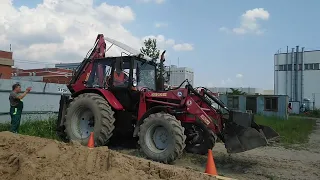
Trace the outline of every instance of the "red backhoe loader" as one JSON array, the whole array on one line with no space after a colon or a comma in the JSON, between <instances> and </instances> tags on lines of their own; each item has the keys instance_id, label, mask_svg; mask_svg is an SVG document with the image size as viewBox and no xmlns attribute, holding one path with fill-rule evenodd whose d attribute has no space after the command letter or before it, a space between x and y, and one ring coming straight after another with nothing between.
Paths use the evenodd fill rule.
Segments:
<instances>
[{"instance_id":1,"label":"red backhoe loader","mask_svg":"<svg viewBox=\"0 0 320 180\"><path fill-rule=\"evenodd\" d=\"M107 145L110 139L118 137L137 138L138 145L148 158L159 162L170 163L177 159L184 151L199 154L206 154L208 150L213 148L218 137L224 143L228 153L236 153L267 145L268 139L279 136L276 132L269 127L256 124L252 114L230 110L206 88L196 89L186 80L177 88L164 90L163 82L163 68L158 72L156 63L150 58L141 54L122 54L118 57L106 57L106 39L111 43L119 45L120 43L105 37L99 34L92 50L75 71L74 75L68 86L72 96L61 95L57 132L62 139L78 141L84 145L87 144L90 132L94 132L95 146ZM159 61L163 66L164 51ZM214 107L213 103L219 104L220 109ZM127 46L119 46L124 49L128 50ZM156 74L160 74L158 79Z\"/></svg>"}]
</instances>

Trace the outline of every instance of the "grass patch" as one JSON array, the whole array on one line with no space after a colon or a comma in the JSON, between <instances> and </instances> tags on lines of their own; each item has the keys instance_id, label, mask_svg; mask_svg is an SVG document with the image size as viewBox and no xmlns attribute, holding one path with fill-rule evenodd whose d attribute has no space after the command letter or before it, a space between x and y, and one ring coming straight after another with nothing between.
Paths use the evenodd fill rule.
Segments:
<instances>
[{"instance_id":1,"label":"grass patch","mask_svg":"<svg viewBox=\"0 0 320 180\"><path fill-rule=\"evenodd\" d=\"M19 134L29 135L31 136L35 136L52 139L58 139L58 137L56 135L56 119L52 118L48 120L36 121L28 120L24 122L20 125L19 132ZM5 124L0 124L0 132L3 131L10 131L10 123L3 123Z\"/></svg>"},{"instance_id":2,"label":"grass patch","mask_svg":"<svg viewBox=\"0 0 320 180\"><path fill-rule=\"evenodd\" d=\"M281 119L274 117L266 117L257 115L256 117L255 115L255 121L259 124L269 126L274 129L274 130L280 134L280 143L287 144L296 144L307 143L309 139L309 136L314 129L316 125L316 120L296 117L291 117L290 116L288 120Z\"/></svg>"}]
</instances>

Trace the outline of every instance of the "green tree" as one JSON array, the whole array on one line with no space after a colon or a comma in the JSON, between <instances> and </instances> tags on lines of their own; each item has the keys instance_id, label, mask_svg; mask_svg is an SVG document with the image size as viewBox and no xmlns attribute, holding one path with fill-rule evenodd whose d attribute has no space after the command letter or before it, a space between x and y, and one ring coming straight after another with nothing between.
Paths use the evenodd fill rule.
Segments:
<instances>
[{"instance_id":1,"label":"green tree","mask_svg":"<svg viewBox=\"0 0 320 180\"><path fill-rule=\"evenodd\" d=\"M228 93L226 94L235 95L246 95L246 93L238 89L232 88L230 88L231 92L232 93Z\"/></svg>"},{"instance_id":2,"label":"green tree","mask_svg":"<svg viewBox=\"0 0 320 180\"><path fill-rule=\"evenodd\" d=\"M149 38L144 41L144 48L143 46L140 50L141 53L150 57L154 60L151 60L157 63L157 75L156 79L157 85L158 83L160 66L160 63L157 62L158 59L160 54L160 51L157 46L157 41L158 40ZM149 74L140 73L141 78L145 80L144 81L145 83L149 83L151 84L155 82L151 79L150 80L150 81L145 79L146 78L151 78L148 75Z\"/></svg>"},{"instance_id":3,"label":"green tree","mask_svg":"<svg viewBox=\"0 0 320 180\"><path fill-rule=\"evenodd\" d=\"M141 53L150 57L156 62L159 57L160 53L160 51L157 47L157 41L158 40L154 39L149 38L144 41L144 47L143 47L140 49Z\"/></svg>"}]
</instances>

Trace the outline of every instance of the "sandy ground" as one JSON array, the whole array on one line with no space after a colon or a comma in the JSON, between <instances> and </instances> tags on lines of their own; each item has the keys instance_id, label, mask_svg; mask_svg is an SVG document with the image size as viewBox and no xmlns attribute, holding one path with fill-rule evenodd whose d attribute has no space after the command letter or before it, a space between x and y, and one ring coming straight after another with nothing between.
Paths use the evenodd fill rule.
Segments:
<instances>
[{"instance_id":1,"label":"sandy ground","mask_svg":"<svg viewBox=\"0 0 320 180\"><path fill-rule=\"evenodd\" d=\"M90 149L79 144L66 144L51 140L28 136L17 135L7 132L0 132L0 179L5 180L9 179L16 180L78 180L86 179L95 180L99 179L126 180L168 179L173 180L192 180L197 179L210 180L215 178L196 171L179 167L152 162L144 159L118 153L108 149L107 147L102 147Z\"/></svg>"},{"instance_id":2,"label":"sandy ground","mask_svg":"<svg viewBox=\"0 0 320 180\"><path fill-rule=\"evenodd\" d=\"M136 150L117 150L130 155L126 155L110 150L106 147L101 147L89 150L88 148L75 143L67 144L51 140L12 134L8 132L0 132L0 175L1 179L27 180L30 179L63 179L89 179L93 180L98 179L128 180L163 179L177 180L216 179L203 174L206 162L206 156L184 154L180 159L175 162L175 166L162 164L149 161L142 158L138 158L133 156L144 156ZM275 145L256 149L242 153L228 155L223 145L219 143L213 148L213 154L219 175L235 178L240 180L253 179L261 180L266 179L295 179L316 180L320 179L320 120L317 121L317 128L310 136L309 144L304 145L302 150L287 149Z\"/></svg>"},{"instance_id":3,"label":"sandy ground","mask_svg":"<svg viewBox=\"0 0 320 180\"><path fill-rule=\"evenodd\" d=\"M227 154L223 144L217 143L213 150L213 154L219 175L230 177L242 180L255 179L253 180L275 179L284 180L288 179L303 180L320 180L320 119L317 122L317 128L310 136L309 143L303 146L304 150L296 150L273 146L271 147L259 148L245 152L231 155ZM185 154L182 158L176 161L174 165L185 167L199 171L204 173L206 161L206 157L197 155ZM137 155L136 150L122 150L126 153Z\"/></svg>"}]
</instances>

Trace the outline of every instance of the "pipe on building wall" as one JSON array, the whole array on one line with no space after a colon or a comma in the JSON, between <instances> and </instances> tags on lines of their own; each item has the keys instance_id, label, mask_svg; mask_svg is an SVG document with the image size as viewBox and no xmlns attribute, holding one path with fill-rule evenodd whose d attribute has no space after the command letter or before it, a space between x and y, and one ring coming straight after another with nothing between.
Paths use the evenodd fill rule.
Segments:
<instances>
[{"instance_id":1,"label":"pipe on building wall","mask_svg":"<svg viewBox=\"0 0 320 180\"><path fill-rule=\"evenodd\" d=\"M291 101L294 101L294 82L293 84L294 80L293 82L294 78L294 48L292 48L291 57L291 62L292 66L291 73L291 95L290 97Z\"/></svg>"},{"instance_id":2,"label":"pipe on building wall","mask_svg":"<svg viewBox=\"0 0 320 180\"><path fill-rule=\"evenodd\" d=\"M301 54L301 69L302 67L301 72L301 103L303 102L304 96L304 47L302 47Z\"/></svg>"},{"instance_id":3,"label":"pipe on building wall","mask_svg":"<svg viewBox=\"0 0 320 180\"><path fill-rule=\"evenodd\" d=\"M288 47L287 45L286 59L286 65L285 63L286 69L285 74L286 78L285 76L286 81L285 94L288 95L288 60L289 56L288 58L289 54L288 55L289 51Z\"/></svg>"},{"instance_id":4,"label":"pipe on building wall","mask_svg":"<svg viewBox=\"0 0 320 180\"><path fill-rule=\"evenodd\" d=\"M299 59L298 61L299 57L299 46L296 46L296 50L295 63L296 68L295 73L295 101L299 100L298 99L298 77L299 65L298 67L299 63Z\"/></svg>"},{"instance_id":5,"label":"pipe on building wall","mask_svg":"<svg viewBox=\"0 0 320 180\"><path fill-rule=\"evenodd\" d=\"M278 79L277 74L278 76L277 72L277 68L278 68L276 64L277 60L277 52L274 56L274 95L277 95L277 87L278 89L277 84L277 77Z\"/></svg>"}]
</instances>

